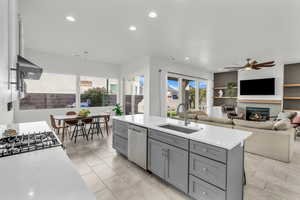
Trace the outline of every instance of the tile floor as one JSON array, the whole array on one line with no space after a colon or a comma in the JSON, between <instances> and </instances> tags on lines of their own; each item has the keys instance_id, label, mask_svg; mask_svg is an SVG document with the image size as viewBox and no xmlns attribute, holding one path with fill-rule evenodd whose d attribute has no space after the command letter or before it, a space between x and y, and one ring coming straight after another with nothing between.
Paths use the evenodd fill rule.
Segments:
<instances>
[{"instance_id":1,"label":"tile floor","mask_svg":"<svg viewBox=\"0 0 300 200\"><path fill-rule=\"evenodd\" d=\"M123 157L117 154L112 147L112 139L111 134L100 139L95 136L94 141L86 141L80 138L76 144L67 140L66 147L66 152L72 161L86 183L90 191L94 192L98 200L177 200L190 199L189 197L180 192L168 185L163 183L153 175L148 174L138 167L128 161ZM245 157L247 182L244 192L245 196L244 200L300 200L300 139L296 143L294 156L292 162L288 164L254 155L246 153Z\"/></svg>"}]
</instances>

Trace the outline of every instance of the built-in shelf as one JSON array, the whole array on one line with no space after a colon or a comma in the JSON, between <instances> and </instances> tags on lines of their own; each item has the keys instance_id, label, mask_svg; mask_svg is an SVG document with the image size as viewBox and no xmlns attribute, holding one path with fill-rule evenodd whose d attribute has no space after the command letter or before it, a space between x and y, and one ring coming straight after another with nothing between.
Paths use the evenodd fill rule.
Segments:
<instances>
[{"instance_id":1,"label":"built-in shelf","mask_svg":"<svg viewBox=\"0 0 300 200\"><path fill-rule=\"evenodd\" d=\"M282 99L289 100L300 100L300 97L285 97Z\"/></svg>"},{"instance_id":2,"label":"built-in shelf","mask_svg":"<svg viewBox=\"0 0 300 200\"><path fill-rule=\"evenodd\" d=\"M284 84L284 87L300 87L300 83L298 84Z\"/></svg>"},{"instance_id":3,"label":"built-in shelf","mask_svg":"<svg viewBox=\"0 0 300 200\"><path fill-rule=\"evenodd\" d=\"M237 101L240 103L253 103L268 104L280 104L283 102L280 100L261 100L245 99L241 99Z\"/></svg>"},{"instance_id":4,"label":"built-in shelf","mask_svg":"<svg viewBox=\"0 0 300 200\"><path fill-rule=\"evenodd\" d=\"M284 109L285 112L300 112L300 110L292 110Z\"/></svg>"},{"instance_id":5,"label":"built-in shelf","mask_svg":"<svg viewBox=\"0 0 300 200\"><path fill-rule=\"evenodd\" d=\"M214 88L214 90L219 90L228 89L228 87L218 87ZM235 89L238 87L231 87Z\"/></svg>"},{"instance_id":6,"label":"built-in shelf","mask_svg":"<svg viewBox=\"0 0 300 200\"><path fill-rule=\"evenodd\" d=\"M213 97L216 99L234 99L238 97L236 97Z\"/></svg>"}]
</instances>

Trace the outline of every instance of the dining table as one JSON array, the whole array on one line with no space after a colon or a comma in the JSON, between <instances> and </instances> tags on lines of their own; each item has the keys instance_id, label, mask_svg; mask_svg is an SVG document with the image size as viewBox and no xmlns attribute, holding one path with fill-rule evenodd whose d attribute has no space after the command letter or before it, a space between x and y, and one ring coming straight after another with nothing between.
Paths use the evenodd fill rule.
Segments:
<instances>
[{"instance_id":1,"label":"dining table","mask_svg":"<svg viewBox=\"0 0 300 200\"><path fill-rule=\"evenodd\" d=\"M63 125L63 130L61 140L62 144L64 144L65 136L65 129L67 128L66 123L66 121L71 120L80 120L88 118L92 118L97 120L97 122L101 123L100 120L103 119L104 119L105 128L106 128L107 135L109 135L109 130L108 123L110 119L110 113L92 113L86 116L76 115L54 115L53 117L57 122L58 120L58 124ZM99 128L101 128L100 126Z\"/></svg>"}]
</instances>

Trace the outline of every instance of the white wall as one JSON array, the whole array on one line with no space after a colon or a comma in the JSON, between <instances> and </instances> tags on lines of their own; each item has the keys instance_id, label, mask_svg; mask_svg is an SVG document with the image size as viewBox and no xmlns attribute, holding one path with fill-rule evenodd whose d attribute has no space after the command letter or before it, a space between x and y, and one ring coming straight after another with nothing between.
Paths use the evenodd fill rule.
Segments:
<instances>
[{"instance_id":1,"label":"white wall","mask_svg":"<svg viewBox=\"0 0 300 200\"><path fill-rule=\"evenodd\" d=\"M150 77L149 73L150 65L150 57L148 56L143 56L145 57L136 58L129 62L123 65L122 64L121 77L121 94L123 95L120 95L121 99L120 101L122 106L124 102L123 96L125 88L124 85L124 81L129 78L131 78L135 76L144 76L144 112L147 116L150 112L149 109L149 92L150 82L149 84Z\"/></svg>"},{"instance_id":2,"label":"white wall","mask_svg":"<svg viewBox=\"0 0 300 200\"><path fill-rule=\"evenodd\" d=\"M211 80L213 80L213 75L211 72L207 72L200 68L201 67L191 65L189 64L182 63L172 62L166 59L161 58L151 57L150 64L150 83L149 83L151 87L149 88L150 106L149 104L150 115L155 115L159 116L160 114L161 104L160 97L161 93L160 88L161 81L160 80L160 74L159 70L161 69L167 72L171 72L178 73L190 76L197 77L209 80L208 83L208 88L212 88L213 86L211 84ZM212 96L209 92L208 97L210 102L212 102ZM211 104L207 105L211 107Z\"/></svg>"},{"instance_id":3,"label":"white wall","mask_svg":"<svg viewBox=\"0 0 300 200\"><path fill-rule=\"evenodd\" d=\"M69 56L63 56L49 53L41 52L35 50L29 49L25 49L25 57L29 59L43 67L44 72L52 73L71 74L76 75L91 76L100 77L115 78L119 78L120 74L120 66L118 65L109 64L93 61L87 61L77 57ZM55 115L64 114L68 111L72 110L79 111L79 108L65 109L50 109L28 110L19 110L18 106L18 102L16 102L15 107L15 122L19 123L20 122L39 121L44 120L49 122L49 118L50 114ZM112 107L103 107L99 108L88 108L93 112L107 112L112 110Z\"/></svg>"},{"instance_id":4,"label":"white wall","mask_svg":"<svg viewBox=\"0 0 300 200\"><path fill-rule=\"evenodd\" d=\"M277 61L277 65L271 68L265 68L255 71L257 70L242 71L238 72L238 85L239 87L240 80L256 79L271 78L275 78L275 95L240 95L239 90L238 91L238 98L241 99L266 99L271 100L269 99L276 100L282 100L283 96L284 73L284 65Z\"/></svg>"},{"instance_id":5,"label":"white wall","mask_svg":"<svg viewBox=\"0 0 300 200\"><path fill-rule=\"evenodd\" d=\"M43 52L31 49L25 49L25 57L34 62L38 64L43 68L44 72L56 73L69 74L73 74L77 75L103 77L114 78L118 78L120 75L120 66L118 65L109 64L95 61L91 61L85 60L79 57L73 56L64 56L51 53Z\"/></svg>"},{"instance_id":6,"label":"white wall","mask_svg":"<svg viewBox=\"0 0 300 200\"><path fill-rule=\"evenodd\" d=\"M16 22L17 8L17 0L0 0L0 124L4 124L13 122L13 111L7 111L7 103L13 100L12 95L12 89L9 89L9 68L13 66L15 62L16 58L16 36L15 31L17 31L14 26Z\"/></svg>"}]
</instances>

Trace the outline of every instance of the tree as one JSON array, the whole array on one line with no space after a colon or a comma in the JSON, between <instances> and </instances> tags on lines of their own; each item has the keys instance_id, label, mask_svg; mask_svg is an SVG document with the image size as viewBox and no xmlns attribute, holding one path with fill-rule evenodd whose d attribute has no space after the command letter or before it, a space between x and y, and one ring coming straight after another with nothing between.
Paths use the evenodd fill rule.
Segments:
<instances>
[{"instance_id":1,"label":"tree","mask_svg":"<svg viewBox=\"0 0 300 200\"><path fill-rule=\"evenodd\" d=\"M89 89L82 94L81 95L81 102L86 102L90 105L89 106L95 107L100 106L104 106L107 102L107 96L108 96L106 88L102 88L96 87L98 88L93 88Z\"/></svg>"}]
</instances>

